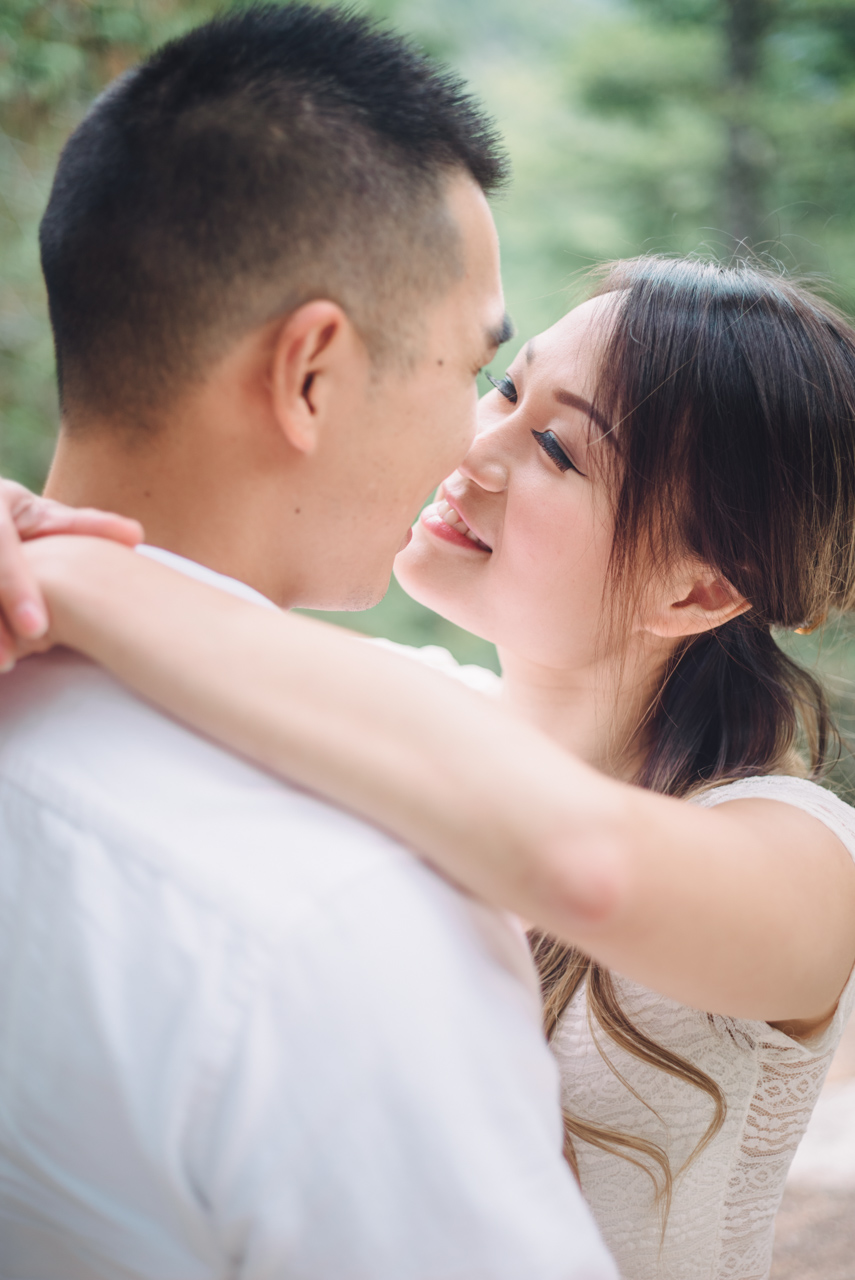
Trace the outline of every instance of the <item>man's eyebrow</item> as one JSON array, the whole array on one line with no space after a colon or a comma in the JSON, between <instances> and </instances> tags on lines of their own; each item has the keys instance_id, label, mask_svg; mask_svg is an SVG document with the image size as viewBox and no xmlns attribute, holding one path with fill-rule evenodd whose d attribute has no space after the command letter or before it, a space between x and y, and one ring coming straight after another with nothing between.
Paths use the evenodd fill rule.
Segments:
<instances>
[{"instance_id":1,"label":"man's eyebrow","mask_svg":"<svg viewBox=\"0 0 855 1280\"><path fill-rule=\"evenodd\" d=\"M579 410L598 426L604 437L611 439L612 435L612 427L604 417L598 413L591 403L577 394L558 387L554 392L554 398L560 403Z\"/></svg>"},{"instance_id":2,"label":"man's eyebrow","mask_svg":"<svg viewBox=\"0 0 855 1280\"><path fill-rule=\"evenodd\" d=\"M506 312L499 324L488 328L486 332L487 343L490 350L496 349L509 341L515 335L515 327L513 322Z\"/></svg>"}]
</instances>

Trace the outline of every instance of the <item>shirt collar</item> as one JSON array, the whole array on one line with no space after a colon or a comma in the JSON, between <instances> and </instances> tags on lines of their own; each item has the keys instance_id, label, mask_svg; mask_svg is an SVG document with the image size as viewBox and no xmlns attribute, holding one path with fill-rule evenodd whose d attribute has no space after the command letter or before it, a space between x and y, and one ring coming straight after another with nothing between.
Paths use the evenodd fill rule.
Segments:
<instances>
[{"instance_id":1,"label":"shirt collar","mask_svg":"<svg viewBox=\"0 0 855 1280\"><path fill-rule=\"evenodd\" d=\"M137 552L163 564L190 577L253 603L269 609L277 608L273 602L259 592L243 582L217 572L203 565L165 549L145 544L141 544L136 548Z\"/></svg>"}]
</instances>

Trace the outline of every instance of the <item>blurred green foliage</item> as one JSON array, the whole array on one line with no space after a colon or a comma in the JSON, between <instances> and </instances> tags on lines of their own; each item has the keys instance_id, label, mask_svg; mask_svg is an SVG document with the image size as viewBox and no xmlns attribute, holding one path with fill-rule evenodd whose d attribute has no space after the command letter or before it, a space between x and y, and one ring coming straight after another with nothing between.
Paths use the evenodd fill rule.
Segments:
<instances>
[{"instance_id":1,"label":"blurred green foliage","mask_svg":"<svg viewBox=\"0 0 855 1280\"><path fill-rule=\"evenodd\" d=\"M42 482L51 453L57 416L52 345L38 260L37 227L46 202L59 149L97 92L153 46L207 13L209 6L171 0L149 0L144 4L121 0L87 3L82 0L4 0L0 8L0 423L0 470L38 488Z\"/></svg>"},{"instance_id":2,"label":"blurred green foliage","mask_svg":"<svg viewBox=\"0 0 855 1280\"><path fill-rule=\"evenodd\" d=\"M793 271L814 277L833 298L855 311L855 0L526 0L363 0L357 6L397 24L461 70L498 119L514 163L515 185L495 206L502 241L508 306L517 323L519 341L554 322L583 291L586 271L602 259L654 250L732 255L741 239ZM60 146L96 92L151 48L221 8L209 0L1 0L0 34L0 470L38 486L44 475L55 432L56 413L51 342L38 266L37 227ZM328 615L348 625L408 642L447 644L462 660L496 663L490 648L420 608L395 587L381 606L360 615ZM830 668L841 689L852 677L849 641L838 638L824 655L808 637L798 651Z\"/></svg>"}]
</instances>

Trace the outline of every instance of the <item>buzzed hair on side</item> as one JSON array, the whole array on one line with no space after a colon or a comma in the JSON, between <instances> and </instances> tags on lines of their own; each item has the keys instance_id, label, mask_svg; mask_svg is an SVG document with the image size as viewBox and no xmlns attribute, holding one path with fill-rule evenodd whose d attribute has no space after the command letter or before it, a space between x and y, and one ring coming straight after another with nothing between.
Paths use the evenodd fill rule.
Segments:
<instances>
[{"instance_id":1,"label":"buzzed hair on side","mask_svg":"<svg viewBox=\"0 0 855 1280\"><path fill-rule=\"evenodd\" d=\"M419 304L448 288L460 269L456 230L445 208L446 178L465 171L489 194L504 182L507 165L494 126L457 76L433 64L412 43L351 11L300 4L261 5L216 19L165 45L102 93L64 147L39 235L55 342L60 396L67 424L106 418L144 429L155 424L163 408L244 333L317 297L335 300L347 311L377 361L398 349Z\"/></svg>"}]
</instances>

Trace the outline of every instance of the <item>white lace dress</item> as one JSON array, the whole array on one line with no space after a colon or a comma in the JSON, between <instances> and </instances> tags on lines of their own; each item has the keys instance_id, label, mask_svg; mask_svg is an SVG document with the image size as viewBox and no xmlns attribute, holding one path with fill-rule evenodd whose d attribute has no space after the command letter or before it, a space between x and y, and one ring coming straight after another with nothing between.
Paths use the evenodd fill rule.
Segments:
<instances>
[{"instance_id":1,"label":"white lace dress","mask_svg":"<svg viewBox=\"0 0 855 1280\"><path fill-rule=\"evenodd\" d=\"M580 1141L575 1143L582 1189L625 1280L766 1280L770 1270L775 1219L790 1164L809 1119L855 999L855 973L845 987L831 1025L807 1043L798 1041L763 1022L712 1015L679 1004L615 974L615 989L625 1014L650 1038L693 1063L716 1081L727 1099L724 1126L710 1145L676 1179L664 1239L649 1177L628 1161ZM712 1116L712 1103L699 1090L637 1060L601 1035L601 1046L626 1083L610 1070L595 1044L586 1014L585 990L581 988L563 1014L551 1045L561 1069L563 1105L578 1118L650 1139L665 1149L676 1174L703 1135ZM694 799L705 808L748 797L775 799L802 809L827 824L855 857L855 810L818 785L799 778L773 776L733 782ZM434 647L416 651L381 642L439 669L486 694L498 692L499 678L479 667L459 667L448 652Z\"/></svg>"},{"instance_id":2,"label":"white lace dress","mask_svg":"<svg viewBox=\"0 0 855 1280\"><path fill-rule=\"evenodd\" d=\"M855 1003L855 976L849 979L830 1027L808 1042L797 1041L764 1022L709 1015L669 1000L635 983L615 977L616 993L627 1016L650 1038L692 1062L719 1083L728 1105L724 1126L704 1152L677 1178L663 1242L649 1177L625 1160L580 1142L575 1143L582 1189L625 1280L766 1280L770 1271L775 1217L792 1157L804 1132L847 1019ZM712 1115L712 1104L696 1089L638 1061L607 1040L600 1040L611 1061L647 1107L609 1070L594 1042L586 1015L584 990L578 991L562 1017L552 1045L561 1068L563 1103L577 1117L651 1139L667 1150L673 1171L679 1169L702 1135ZM705 794L693 802L707 807L749 797L773 798L809 812L832 829L855 857L855 810L818 785L796 778L774 776L740 781Z\"/></svg>"}]
</instances>

